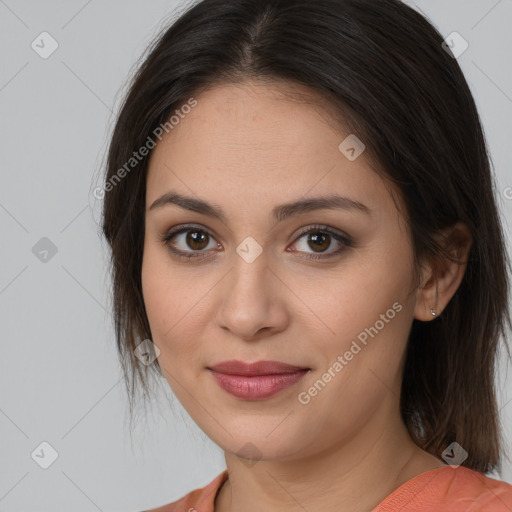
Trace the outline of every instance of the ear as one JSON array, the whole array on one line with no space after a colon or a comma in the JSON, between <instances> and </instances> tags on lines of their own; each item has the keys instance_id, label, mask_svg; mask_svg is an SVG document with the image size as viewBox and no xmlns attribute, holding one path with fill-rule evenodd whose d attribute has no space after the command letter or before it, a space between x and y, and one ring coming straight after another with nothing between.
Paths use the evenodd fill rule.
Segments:
<instances>
[{"instance_id":1,"label":"ear","mask_svg":"<svg viewBox=\"0 0 512 512\"><path fill-rule=\"evenodd\" d=\"M467 265L468 256L472 242L472 236L467 226L461 222L457 222L455 225L440 231L436 237L437 241L447 250L449 255L459 262L453 261L446 257L426 265L423 270L421 283L416 292L416 304L413 317L421 321L429 321L438 317L445 308L457 290L463 278ZM436 282L437 284L437 305L436 302ZM431 309L435 310L436 316L433 315Z\"/></svg>"}]
</instances>

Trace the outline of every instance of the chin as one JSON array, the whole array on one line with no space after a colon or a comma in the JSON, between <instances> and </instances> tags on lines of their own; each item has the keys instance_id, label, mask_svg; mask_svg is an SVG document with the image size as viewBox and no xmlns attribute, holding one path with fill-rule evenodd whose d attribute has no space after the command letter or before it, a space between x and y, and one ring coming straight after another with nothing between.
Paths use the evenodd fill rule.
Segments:
<instances>
[{"instance_id":1,"label":"chin","mask_svg":"<svg viewBox=\"0 0 512 512\"><path fill-rule=\"evenodd\" d=\"M245 429L246 435L230 436L224 432L221 439L210 438L225 452L247 460L247 462L253 464L259 461L284 460L293 459L299 453L304 453L304 447L291 432L285 429L275 428L280 422L271 421L272 425L262 425L261 422L253 423L253 428L249 428Z\"/></svg>"}]
</instances>

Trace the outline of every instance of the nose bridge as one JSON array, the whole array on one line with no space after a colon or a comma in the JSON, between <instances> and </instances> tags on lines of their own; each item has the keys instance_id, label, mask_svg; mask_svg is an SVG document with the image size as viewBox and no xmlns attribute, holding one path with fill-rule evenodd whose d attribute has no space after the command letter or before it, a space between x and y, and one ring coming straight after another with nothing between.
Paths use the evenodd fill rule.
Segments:
<instances>
[{"instance_id":1,"label":"nose bridge","mask_svg":"<svg viewBox=\"0 0 512 512\"><path fill-rule=\"evenodd\" d=\"M259 296L265 294L265 289L269 286L268 279L268 256L264 251L263 247L252 237L246 237L236 248L236 253L233 259L233 269L229 279L230 283L230 287L240 299L248 296L249 292L256 300L253 291ZM248 293L243 293L245 288Z\"/></svg>"},{"instance_id":2,"label":"nose bridge","mask_svg":"<svg viewBox=\"0 0 512 512\"><path fill-rule=\"evenodd\" d=\"M274 277L268 266L268 259L262 248L254 239L243 241L236 249L233 260L233 264L224 285L217 315L217 320L220 326L230 331L238 337L248 339L252 337L264 327L274 326L276 319L271 317L276 311L274 283L272 281Z\"/></svg>"}]
</instances>

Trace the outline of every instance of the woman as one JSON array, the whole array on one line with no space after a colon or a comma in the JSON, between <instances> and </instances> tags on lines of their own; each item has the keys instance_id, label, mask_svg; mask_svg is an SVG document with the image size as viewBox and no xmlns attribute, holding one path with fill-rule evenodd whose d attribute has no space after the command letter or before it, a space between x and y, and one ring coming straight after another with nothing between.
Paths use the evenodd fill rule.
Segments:
<instances>
[{"instance_id":1,"label":"woman","mask_svg":"<svg viewBox=\"0 0 512 512\"><path fill-rule=\"evenodd\" d=\"M512 486L484 475L500 466L501 441L494 383L495 359L500 338L510 324L507 307L509 267L484 138L475 104L460 68L440 34L417 12L396 0L203 0L188 10L157 40L137 73L123 105L110 143L105 186L103 232L111 247L115 323L119 350L131 398L138 380L147 398L149 376L162 375L197 425L224 450L227 469L209 484L153 511L228 512L328 510L373 511L503 511L512 509Z\"/></svg>"}]
</instances>

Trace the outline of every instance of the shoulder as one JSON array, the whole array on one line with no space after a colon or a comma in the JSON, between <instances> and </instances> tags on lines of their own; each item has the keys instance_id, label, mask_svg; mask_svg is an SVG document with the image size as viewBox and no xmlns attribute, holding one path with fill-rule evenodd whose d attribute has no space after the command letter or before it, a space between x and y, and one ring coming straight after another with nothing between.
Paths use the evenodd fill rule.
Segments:
<instances>
[{"instance_id":1,"label":"shoulder","mask_svg":"<svg viewBox=\"0 0 512 512\"><path fill-rule=\"evenodd\" d=\"M449 468L452 472L452 477L447 483L446 491L462 504L463 503L467 506L466 510L473 512L485 511L486 512L495 512L512 510L512 485L506 482L489 477L477 471L461 466L455 469Z\"/></svg>"},{"instance_id":2,"label":"shoulder","mask_svg":"<svg viewBox=\"0 0 512 512\"><path fill-rule=\"evenodd\" d=\"M457 467L445 466L444 467L423 473L414 478L400 487L389 496L376 508L373 512L392 512L405 509L416 512L477 512L507 512L512 510L512 485L505 482L486 476L480 472L461 466Z\"/></svg>"},{"instance_id":3,"label":"shoulder","mask_svg":"<svg viewBox=\"0 0 512 512\"><path fill-rule=\"evenodd\" d=\"M143 512L214 512L214 503L216 495L219 490L228 477L228 472L226 469L214 479L214 480L204 487L196 489L187 494L180 499L171 503L149 510Z\"/></svg>"}]
</instances>

